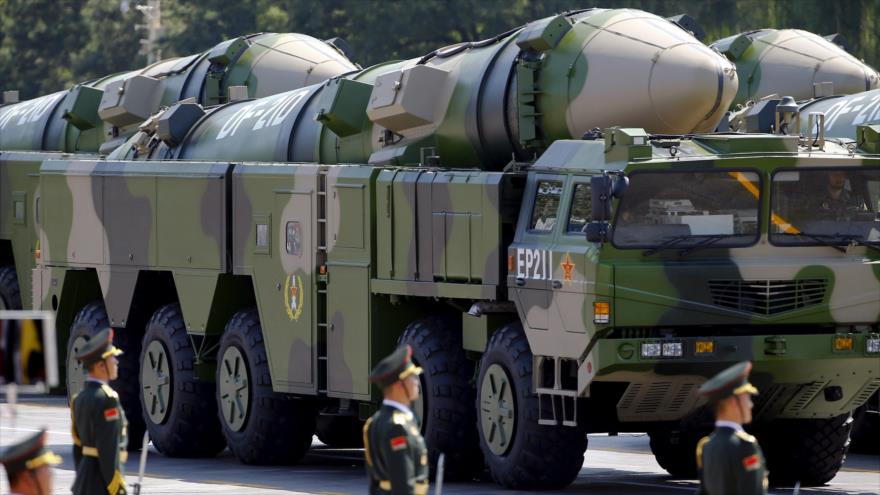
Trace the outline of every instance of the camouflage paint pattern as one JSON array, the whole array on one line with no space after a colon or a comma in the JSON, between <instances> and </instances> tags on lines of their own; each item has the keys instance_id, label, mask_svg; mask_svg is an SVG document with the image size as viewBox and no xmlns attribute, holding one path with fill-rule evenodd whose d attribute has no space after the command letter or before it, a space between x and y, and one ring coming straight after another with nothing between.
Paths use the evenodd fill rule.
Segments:
<instances>
[{"instance_id":1,"label":"camouflage paint pattern","mask_svg":"<svg viewBox=\"0 0 880 495\"><path fill-rule=\"evenodd\" d=\"M768 241L768 219L760 218L761 234L755 245L698 250L683 257L675 249L645 256L644 249L622 249L609 242L599 246L556 230L548 235L534 234L523 228L532 212L524 205L514 243L509 248L512 269L508 276L534 354L538 360L577 359L579 365L577 393L588 394L592 385L605 382L623 382L627 387L616 408L621 421L665 421L681 419L699 405L693 390L725 365L746 359L754 361L753 381L770 392L760 398L756 419L833 417L858 407L878 385L875 374L877 357L865 354L865 340L870 332L877 333L880 317L880 275L878 250L855 246L842 254L827 246L778 246ZM641 170L759 170L760 183L747 186L760 195L763 212L768 208L770 173L781 167L880 166L877 156L848 158L848 148L828 142L825 154L781 153L756 159L747 155L768 144L749 143L750 136L696 138L680 144L674 161L664 148L656 148L652 157L627 163L604 161L603 142L559 142L534 165L524 204L533 203L534 182L543 178L561 180L566 186L560 202L559 219L567 218L574 184L603 170L621 170L629 174ZM830 282L821 303L768 316L719 306L708 285L715 279L759 283L764 280L793 281L821 277ZM642 343L680 342L685 350L683 358L640 357ZM593 323L593 302L609 302L612 318L607 325ZM835 333L854 336L852 352L834 352L831 345ZM546 277L541 264L530 273L523 265L528 250L534 260L552 256ZM821 389L840 385L845 393L841 401L823 400ZM703 357L694 354L696 341L713 341L716 351ZM761 140L791 141L795 138L757 136ZM775 347L778 338L786 341L780 354ZM726 145L732 152L720 154L714 150ZM800 360L811 363L806 367L793 364ZM571 315L580 315L583 320L572 322Z\"/></svg>"},{"instance_id":2,"label":"camouflage paint pattern","mask_svg":"<svg viewBox=\"0 0 880 495\"><path fill-rule=\"evenodd\" d=\"M308 36L294 33L266 33L230 40L200 54L160 61L145 68L109 76L75 86L69 90L14 104L0 106L0 150L43 150L94 154L108 141L115 141L137 130L138 123L121 131L101 121L97 114L102 92L110 84L139 75L152 77L161 81L159 105L166 106L191 96L206 105L224 102L230 86L247 86L249 97L261 97L316 83L331 77L354 71L358 68L331 45ZM0 159L0 265L15 264L17 274L28 274L33 267L36 233L33 220L25 222L11 217L16 195L25 194L28 212L35 211L38 192L35 187L37 181L25 177L36 176L41 161L59 157L55 153L31 154L32 159L22 160L17 158L24 155L3 153ZM19 276L19 283L24 294L30 294L30 276ZM24 296L23 305L30 306L30 296Z\"/></svg>"},{"instance_id":3,"label":"camouflage paint pattern","mask_svg":"<svg viewBox=\"0 0 880 495\"><path fill-rule=\"evenodd\" d=\"M849 54L841 47L813 33L796 29L761 29L731 36L717 41L709 45L723 54L735 63L739 78L739 87L731 106L741 105L750 100L756 101L769 95L793 96L797 101L814 97L813 84L827 82L833 83L834 94L848 94L880 88L880 74L874 69Z\"/></svg>"}]
</instances>

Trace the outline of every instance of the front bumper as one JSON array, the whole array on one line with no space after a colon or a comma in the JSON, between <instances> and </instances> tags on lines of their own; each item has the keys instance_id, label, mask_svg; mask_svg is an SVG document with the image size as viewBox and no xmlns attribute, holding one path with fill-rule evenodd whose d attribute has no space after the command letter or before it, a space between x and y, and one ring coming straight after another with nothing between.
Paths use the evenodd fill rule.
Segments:
<instances>
[{"instance_id":1,"label":"front bumper","mask_svg":"<svg viewBox=\"0 0 880 495\"><path fill-rule=\"evenodd\" d=\"M596 369L592 382L623 382L628 384L617 406L618 419L623 422L668 421L682 419L705 403L696 393L700 385L719 371L737 362L751 360L754 365L750 380L761 392L755 399L754 419L763 421L779 418L828 418L849 412L866 402L880 386L880 354L866 352L867 338L877 338L877 334L847 334L852 340L852 350L834 350L834 339L840 335L829 334L811 335L766 335L735 337L701 337L658 339L601 339L592 352ZM681 357L648 357L642 355L641 348L646 343L681 343ZM698 342L712 342L712 352L697 353ZM666 346L673 350L679 346Z\"/></svg>"}]
</instances>

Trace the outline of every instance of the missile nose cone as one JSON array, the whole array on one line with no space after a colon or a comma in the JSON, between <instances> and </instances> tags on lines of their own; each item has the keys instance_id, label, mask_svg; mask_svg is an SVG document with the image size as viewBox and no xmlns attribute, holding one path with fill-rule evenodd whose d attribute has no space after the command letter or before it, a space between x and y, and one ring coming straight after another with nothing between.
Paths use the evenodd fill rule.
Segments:
<instances>
[{"instance_id":1,"label":"missile nose cone","mask_svg":"<svg viewBox=\"0 0 880 495\"><path fill-rule=\"evenodd\" d=\"M713 131L735 95L738 82L735 67L721 55L705 46L689 33L666 20L645 12L625 9L604 14L604 22L592 19L577 25L575 29L585 26L585 41L581 48L579 63L571 66L585 68L586 76L576 92L569 86L569 105L566 117L571 136L580 136L591 129L614 126L639 127L653 133L681 133Z\"/></svg>"},{"instance_id":2,"label":"missile nose cone","mask_svg":"<svg viewBox=\"0 0 880 495\"><path fill-rule=\"evenodd\" d=\"M713 130L728 107L736 92L738 83L735 67L725 59L703 46L689 44L674 46L660 52L656 58L651 73L649 85L649 93L654 114L664 127L676 133L699 132L708 132Z\"/></svg>"},{"instance_id":3,"label":"missile nose cone","mask_svg":"<svg viewBox=\"0 0 880 495\"><path fill-rule=\"evenodd\" d=\"M856 59L847 56L829 59L818 64L812 83L833 82L834 94L847 94L874 89L878 88L878 82L877 72Z\"/></svg>"}]
</instances>

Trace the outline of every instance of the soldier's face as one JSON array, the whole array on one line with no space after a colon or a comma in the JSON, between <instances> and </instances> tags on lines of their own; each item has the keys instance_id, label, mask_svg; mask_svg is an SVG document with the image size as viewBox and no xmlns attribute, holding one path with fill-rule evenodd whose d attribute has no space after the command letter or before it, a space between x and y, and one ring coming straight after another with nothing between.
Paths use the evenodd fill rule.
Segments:
<instances>
[{"instance_id":1,"label":"soldier's face","mask_svg":"<svg viewBox=\"0 0 880 495\"><path fill-rule=\"evenodd\" d=\"M834 171L829 173L829 177L828 181L829 183L829 187L833 190L839 190L844 188L846 181L847 176L845 172L838 171Z\"/></svg>"},{"instance_id":2,"label":"soldier's face","mask_svg":"<svg viewBox=\"0 0 880 495\"><path fill-rule=\"evenodd\" d=\"M736 396L736 398L739 403L739 409L741 413L742 417L741 425L749 424L752 420L752 412L753 404L751 394L745 393Z\"/></svg>"},{"instance_id":3,"label":"soldier's face","mask_svg":"<svg viewBox=\"0 0 880 495\"><path fill-rule=\"evenodd\" d=\"M118 376L118 360L116 356L111 356L104 360L107 371L109 380L116 380Z\"/></svg>"},{"instance_id":4,"label":"soldier's face","mask_svg":"<svg viewBox=\"0 0 880 495\"><path fill-rule=\"evenodd\" d=\"M41 490L37 493L49 494L53 492L53 484L51 470L49 466L44 465L39 468L35 471L37 482Z\"/></svg>"},{"instance_id":5,"label":"soldier's face","mask_svg":"<svg viewBox=\"0 0 880 495\"><path fill-rule=\"evenodd\" d=\"M406 389L407 395L412 402L418 399L420 394L420 384L419 379L417 375L411 375L402 382Z\"/></svg>"}]
</instances>

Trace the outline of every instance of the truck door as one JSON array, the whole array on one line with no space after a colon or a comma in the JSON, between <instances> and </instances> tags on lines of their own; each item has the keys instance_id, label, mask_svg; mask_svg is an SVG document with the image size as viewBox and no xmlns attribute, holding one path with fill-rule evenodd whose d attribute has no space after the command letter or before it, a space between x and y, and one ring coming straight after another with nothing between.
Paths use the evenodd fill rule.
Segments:
<instances>
[{"instance_id":1,"label":"truck door","mask_svg":"<svg viewBox=\"0 0 880 495\"><path fill-rule=\"evenodd\" d=\"M551 297L549 320L551 328L560 332L558 340L563 343L568 337L584 338L569 334L583 334L587 332L587 319L592 317L592 302L586 295L594 293L595 281L593 275L591 254L595 254L596 246L586 240L585 231L590 220L591 206L590 176L574 176L569 180L564 192L563 203L560 209L559 232L552 250L552 257L555 262L550 283ZM572 349L573 353L578 346L563 346L559 355L566 356L564 349Z\"/></svg>"},{"instance_id":2,"label":"truck door","mask_svg":"<svg viewBox=\"0 0 880 495\"><path fill-rule=\"evenodd\" d=\"M508 254L508 286L513 299L517 306L520 318L527 332L546 331L550 328L550 290L553 268L557 261L553 256L552 247L559 224L558 220L564 182L564 177L553 174L530 173L527 182L523 206L521 210L514 241L510 246Z\"/></svg>"}]
</instances>

